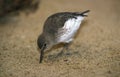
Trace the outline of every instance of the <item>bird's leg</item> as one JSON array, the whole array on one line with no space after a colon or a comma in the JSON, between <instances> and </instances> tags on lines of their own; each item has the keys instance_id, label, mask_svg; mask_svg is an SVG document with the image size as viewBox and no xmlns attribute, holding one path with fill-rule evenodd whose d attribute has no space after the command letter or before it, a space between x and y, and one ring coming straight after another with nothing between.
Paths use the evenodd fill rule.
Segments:
<instances>
[{"instance_id":1,"label":"bird's leg","mask_svg":"<svg viewBox=\"0 0 120 77\"><path fill-rule=\"evenodd\" d=\"M66 55L69 55L69 50L70 50L69 46L71 45L71 42L67 43L64 45L62 52L63 50L63 53L65 49L67 51Z\"/></svg>"},{"instance_id":2,"label":"bird's leg","mask_svg":"<svg viewBox=\"0 0 120 77\"><path fill-rule=\"evenodd\" d=\"M59 54L58 52L58 56L62 55L65 50L68 50L71 43L65 43L63 47L63 48Z\"/></svg>"},{"instance_id":3,"label":"bird's leg","mask_svg":"<svg viewBox=\"0 0 120 77\"><path fill-rule=\"evenodd\" d=\"M63 48L62 51L67 50L68 50L71 43L65 43Z\"/></svg>"}]
</instances>

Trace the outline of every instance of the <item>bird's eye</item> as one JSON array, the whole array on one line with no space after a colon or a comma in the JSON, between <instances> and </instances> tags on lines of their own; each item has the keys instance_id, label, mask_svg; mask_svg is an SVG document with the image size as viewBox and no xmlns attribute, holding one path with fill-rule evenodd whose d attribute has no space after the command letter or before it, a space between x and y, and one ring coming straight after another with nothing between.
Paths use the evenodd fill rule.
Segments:
<instances>
[{"instance_id":1,"label":"bird's eye","mask_svg":"<svg viewBox=\"0 0 120 77\"><path fill-rule=\"evenodd\" d=\"M44 45L46 48L46 43Z\"/></svg>"},{"instance_id":2,"label":"bird's eye","mask_svg":"<svg viewBox=\"0 0 120 77\"><path fill-rule=\"evenodd\" d=\"M47 46L46 42L43 46L45 49Z\"/></svg>"}]
</instances>

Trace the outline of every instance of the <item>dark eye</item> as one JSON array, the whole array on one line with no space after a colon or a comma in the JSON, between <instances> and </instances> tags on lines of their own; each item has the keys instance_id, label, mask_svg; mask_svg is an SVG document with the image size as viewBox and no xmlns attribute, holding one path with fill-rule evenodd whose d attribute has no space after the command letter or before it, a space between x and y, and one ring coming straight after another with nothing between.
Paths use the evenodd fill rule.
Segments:
<instances>
[{"instance_id":1,"label":"dark eye","mask_svg":"<svg viewBox=\"0 0 120 77\"><path fill-rule=\"evenodd\" d=\"M46 43L45 42L44 47L46 47Z\"/></svg>"},{"instance_id":2,"label":"dark eye","mask_svg":"<svg viewBox=\"0 0 120 77\"><path fill-rule=\"evenodd\" d=\"M47 44L45 43L43 46L44 50L45 49Z\"/></svg>"}]
</instances>

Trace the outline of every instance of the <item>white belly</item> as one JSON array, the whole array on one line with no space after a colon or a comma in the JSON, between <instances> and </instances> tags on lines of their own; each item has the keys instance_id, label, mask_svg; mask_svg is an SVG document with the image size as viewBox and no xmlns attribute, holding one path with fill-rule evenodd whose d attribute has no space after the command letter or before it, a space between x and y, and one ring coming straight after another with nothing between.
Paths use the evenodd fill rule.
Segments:
<instances>
[{"instance_id":1,"label":"white belly","mask_svg":"<svg viewBox=\"0 0 120 77\"><path fill-rule=\"evenodd\" d=\"M73 18L66 21L63 27L64 28L59 29L58 34L61 34L57 36L59 36L58 41L59 42L64 42L68 43L73 40L73 38L78 29L79 29L81 22L84 18L85 17L78 16L77 19Z\"/></svg>"}]
</instances>

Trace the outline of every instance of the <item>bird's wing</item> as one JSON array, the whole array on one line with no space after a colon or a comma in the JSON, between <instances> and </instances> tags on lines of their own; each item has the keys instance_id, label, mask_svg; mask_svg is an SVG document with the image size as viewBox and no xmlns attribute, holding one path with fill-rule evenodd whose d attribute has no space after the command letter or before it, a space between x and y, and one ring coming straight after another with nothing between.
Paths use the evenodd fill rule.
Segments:
<instances>
[{"instance_id":1,"label":"bird's wing","mask_svg":"<svg viewBox=\"0 0 120 77\"><path fill-rule=\"evenodd\" d=\"M66 13L68 12L64 13L59 13L49 17L48 18L45 23L44 26L44 32L55 35L58 31L58 29L62 28L67 20L73 18L77 18L75 16L70 13Z\"/></svg>"}]
</instances>

